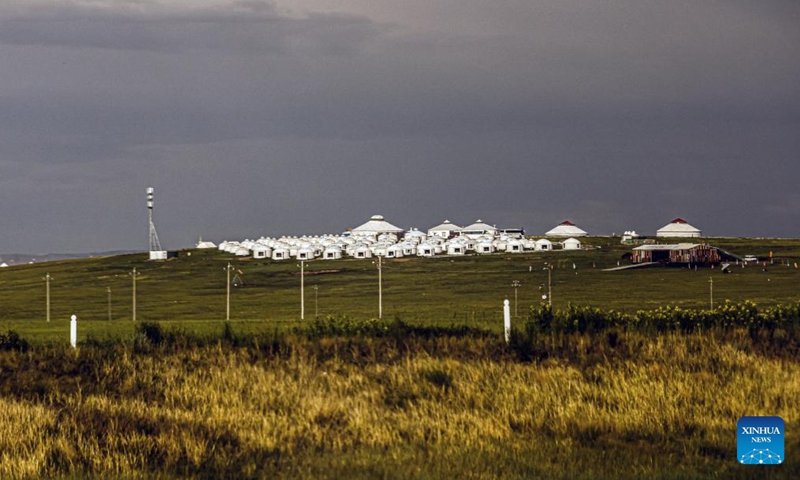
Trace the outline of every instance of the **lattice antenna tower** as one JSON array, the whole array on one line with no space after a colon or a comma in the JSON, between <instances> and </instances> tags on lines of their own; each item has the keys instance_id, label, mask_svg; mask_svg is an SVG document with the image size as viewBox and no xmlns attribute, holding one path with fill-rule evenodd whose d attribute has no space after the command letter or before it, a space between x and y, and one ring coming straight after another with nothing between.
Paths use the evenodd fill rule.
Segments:
<instances>
[{"instance_id":1,"label":"lattice antenna tower","mask_svg":"<svg viewBox=\"0 0 800 480\"><path fill-rule=\"evenodd\" d=\"M148 187L146 191L147 195L148 218L149 222L149 248L151 252L162 251L162 250L153 220L154 196L154 187Z\"/></svg>"}]
</instances>

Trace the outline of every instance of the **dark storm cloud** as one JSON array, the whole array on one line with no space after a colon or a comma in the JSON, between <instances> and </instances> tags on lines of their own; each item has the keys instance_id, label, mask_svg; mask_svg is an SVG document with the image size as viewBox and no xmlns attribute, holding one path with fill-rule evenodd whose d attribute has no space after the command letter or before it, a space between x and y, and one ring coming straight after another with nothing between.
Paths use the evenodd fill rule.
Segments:
<instances>
[{"instance_id":1,"label":"dark storm cloud","mask_svg":"<svg viewBox=\"0 0 800 480\"><path fill-rule=\"evenodd\" d=\"M675 216L683 216L712 235L799 235L800 215L796 197L800 144L800 34L797 2L485 1L465 0L408 1L399 12L394 2L303 2L293 11L268 2L40 1L4 3L0 8L0 171L2 223L19 226L0 235L0 250L70 250L142 248L145 242L141 196L145 186L155 185L161 241L168 247L187 246L200 235L215 240L248 236L335 232L362 222L375 212L399 225L425 228L447 218L464 224L479 219L541 233L567 217L591 232L653 231Z\"/></svg>"},{"instance_id":2,"label":"dark storm cloud","mask_svg":"<svg viewBox=\"0 0 800 480\"><path fill-rule=\"evenodd\" d=\"M374 24L365 18L353 16L313 14L299 20L280 15L271 4L256 2L234 2L221 6L178 9L152 4L127 2L128 7L140 6L144 8L125 8L126 2L109 2L103 9L77 2L22 9L22 13L6 13L0 23L0 43L12 45L31 45L120 50L139 50L170 53L189 50L234 51L238 53L286 53L292 49L317 51L328 54L339 53L352 53L363 42L374 35Z\"/></svg>"}]
</instances>

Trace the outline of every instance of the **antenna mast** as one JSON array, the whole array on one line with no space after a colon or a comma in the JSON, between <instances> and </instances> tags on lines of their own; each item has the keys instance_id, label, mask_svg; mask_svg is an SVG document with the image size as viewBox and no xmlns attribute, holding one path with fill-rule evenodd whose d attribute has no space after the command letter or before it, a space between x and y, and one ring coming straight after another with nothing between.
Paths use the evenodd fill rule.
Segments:
<instances>
[{"instance_id":1,"label":"antenna mast","mask_svg":"<svg viewBox=\"0 0 800 480\"><path fill-rule=\"evenodd\" d=\"M156 230L153 219L154 197L154 187L147 187L146 191L147 195L148 220L149 222L149 241L150 259L153 260L166 259L166 252L162 250L162 249Z\"/></svg>"}]
</instances>

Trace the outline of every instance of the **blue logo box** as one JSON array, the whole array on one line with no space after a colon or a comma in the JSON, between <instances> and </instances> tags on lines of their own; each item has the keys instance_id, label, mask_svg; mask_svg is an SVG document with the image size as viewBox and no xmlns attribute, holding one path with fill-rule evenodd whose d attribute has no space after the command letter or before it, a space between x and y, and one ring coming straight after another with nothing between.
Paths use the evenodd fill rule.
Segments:
<instances>
[{"instance_id":1,"label":"blue logo box","mask_svg":"<svg viewBox=\"0 0 800 480\"><path fill-rule=\"evenodd\" d=\"M737 459L740 464L771 465L783 463L785 459L784 446L784 422L782 418L775 416L742 416L737 423Z\"/></svg>"}]
</instances>

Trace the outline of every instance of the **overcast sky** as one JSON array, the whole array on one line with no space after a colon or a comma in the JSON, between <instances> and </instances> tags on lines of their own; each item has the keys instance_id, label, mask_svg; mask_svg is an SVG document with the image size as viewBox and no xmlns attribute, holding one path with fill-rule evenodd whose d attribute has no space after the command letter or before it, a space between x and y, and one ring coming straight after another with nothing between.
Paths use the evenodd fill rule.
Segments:
<instances>
[{"instance_id":1,"label":"overcast sky","mask_svg":"<svg viewBox=\"0 0 800 480\"><path fill-rule=\"evenodd\" d=\"M529 234L541 234L567 218L591 233L608 234L634 229L649 235L678 215L713 236L800 236L800 3L796 0L494 0L278 0L3 0L0 4L0 252L82 252L148 248L145 187L156 188L155 219L162 245L169 250L193 245L199 236L214 241L298 234L338 233L381 213L396 226L426 229L446 219L465 225L479 219L503 227L524 227Z\"/></svg>"}]
</instances>

